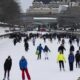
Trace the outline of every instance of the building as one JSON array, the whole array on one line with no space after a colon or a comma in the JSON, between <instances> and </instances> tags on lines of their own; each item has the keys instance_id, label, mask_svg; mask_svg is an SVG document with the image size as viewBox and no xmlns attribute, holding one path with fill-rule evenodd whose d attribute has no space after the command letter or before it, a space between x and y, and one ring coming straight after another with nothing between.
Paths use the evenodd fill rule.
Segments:
<instances>
[{"instance_id":1,"label":"building","mask_svg":"<svg viewBox=\"0 0 80 80\"><path fill-rule=\"evenodd\" d=\"M45 5L45 1L47 2L47 0L39 0L34 0L32 4L32 6L29 6L31 7L27 10L27 14L55 14L60 13L60 9L61 7L62 11L66 10L64 8L64 4L66 8L67 5L67 7L80 6L80 0L48 0L48 3L46 4ZM49 1L50 1L51 2L49 2Z\"/></svg>"},{"instance_id":2,"label":"building","mask_svg":"<svg viewBox=\"0 0 80 80\"><path fill-rule=\"evenodd\" d=\"M62 27L67 26L72 26L76 24L76 23L79 24L80 24L79 21L80 21L79 14L80 13L76 14L77 13L75 12L80 10L80 0L34 0L32 4L32 6L30 6L30 7L27 11L27 16L33 17L33 21L32 25L33 24L38 25L39 24L47 26L47 24L49 28L52 24L52 28L54 25L54 27L58 25L56 24L60 24ZM34 19L35 16L36 18L37 16L38 20L36 19ZM57 18L53 20L54 19L49 19L52 18ZM45 18L46 18L46 20L42 19ZM47 1L49 2L44 2ZM79 10L76 10L77 9Z\"/></svg>"}]
</instances>

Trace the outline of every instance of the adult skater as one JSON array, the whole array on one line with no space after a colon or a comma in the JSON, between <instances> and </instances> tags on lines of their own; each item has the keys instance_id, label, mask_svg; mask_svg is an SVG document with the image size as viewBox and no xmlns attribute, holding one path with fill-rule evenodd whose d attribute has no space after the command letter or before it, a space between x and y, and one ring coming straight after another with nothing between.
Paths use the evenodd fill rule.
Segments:
<instances>
[{"instance_id":1,"label":"adult skater","mask_svg":"<svg viewBox=\"0 0 80 80\"><path fill-rule=\"evenodd\" d=\"M62 43L64 46L65 42L64 37L62 40Z\"/></svg>"},{"instance_id":2,"label":"adult skater","mask_svg":"<svg viewBox=\"0 0 80 80\"><path fill-rule=\"evenodd\" d=\"M35 42L36 38L34 37L32 38L33 46L35 46Z\"/></svg>"},{"instance_id":3,"label":"adult skater","mask_svg":"<svg viewBox=\"0 0 80 80\"><path fill-rule=\"evenodd\" d=\"M76 38L77 46L79 46L79 38Z\"/></svg>"},{"instance_id":4,"label":"adult skater","mask_svg":"<svg viewBox=\"0 0 80 80\"><path fill-rule=\"evenodd\" d=\"M79 50L78 50L75 55L76 67L76 68L79 67L80 69L80 54Z\"/></svg>"},{"instance_id":5,"label":"adult skater","mask_svg":"<svg viewBox=\"0 0 80 80\"><path fill-rule=\"evenodd\" d=\"M17 42L16 43L16 38L13 39L14 46L15 46Z\"/></svg>"},{"instance_id":6,"label":"adult skater","mask_svg":"<svg viewBox=\"0 0 80 80\"><path fill-rule=\"evenodd\" d=\"M72 39L70 37L69 42L71 46L72 43Z\"/></svg>"},{"instance_id":7,"label":"adult skater","mask_svg":"<svg viewBox=\"0 0 80 80\"><path fill-rule=\"evenodd\" d=\"M28 51L29 47L29 44L27 40L24 44L25 50L26 51Z\"/></svg>"},{"instance_id":8,"label":"adult skater","mask_svg":"<svg viewBox=\"0 0 80 80\"><path fill-rule=\"evenodd\" d=\"M64 46L64 44L62 44L58 47L58 51L61 51L63 54L65 49L66 50Z\"/></svg>"},{"instance_id":9,"label":"adult skater","mask_svg":"<svg viewBox=\"0 0 80 80\"><path fill-rule=\"evenodd\" d=\"M44 49L45 57L45 61L47 59L48 61L48 52L50 52L50 50L47 45L45 45Z\"/></svg>"},{"instance_id":10,"label":"adult skater","mask_svg":"<svg viewBox=\"0 0 80 80\"><path fill-rule=\"evenodd\" d=\"M28 63L24 56L22 56L19 62L20 69L22 72L22 80L25 80L25 73L26 73L28 80L31 80L30 73L29 75L28 68L27 67Z\"/></svg>"},{"instance_id":11,"label":"adult skater","mask_svg":"<svg viewBox=\"0 0 80 80\"><path fill-rule=\"evenodd\" d=\"M41 59L41 55L43 48L41 44L40 43L38 47L37 45L37 50L38 52L37 56L38 55L37 59Z\"/></svg>"},{"instance_id":12,"label":"adult skater","mask_svg":"<svg viewBox=\"0 0 80 80\"><path fill-rule=\"evenodd\" d=\"M72 43L70 46L70 52L74 52L74 47Z\"/></svg>"},{"instance_id":13,"label":"adult skater","mask_svg":"<svg viewBox=\"0 0 80 80\"><path fill-rule=\"evenodd\" d=\"M66 62L64 55L62 52L63 51L60 51L57 57L57 62L59 62L59 67L61 72L62 67L65 72L64 66L64 62Z\"/></svg>"},{"instance_id":14,"label":"adult skater","mask_svg":"<svg viewBox=\"0 0 80 80\"><path fill-rule=\"evenodd\" d=\"M74 56L73 52L70 52L69 56L68 57L69 65L70 71L73 71L73 68L74 64L73 66L74 62Z\"/></svg>"},{"instance_id":15,"label":"adult skater","mask_svg":"<svg viewBox=\"0 0 80 80\"><path fill-rule=\"evenodd\" d=\"M46 41L46 36L43 36L43 39L45 43Z\"/></svg>"},{"instance_id":16,"label":"adult skater","mask_svg":"<svg viewBox=\"0 0 80 80\"><path fill-rule=\"evenodd\" d=\"M6 72L8 75L7 80L9 80L11 67L12 65L12 60L10 56L7 56L9 57L5 60L4 67L4 76L3 80L5 80L6 76Z\"/></svg>"}]
</instances>

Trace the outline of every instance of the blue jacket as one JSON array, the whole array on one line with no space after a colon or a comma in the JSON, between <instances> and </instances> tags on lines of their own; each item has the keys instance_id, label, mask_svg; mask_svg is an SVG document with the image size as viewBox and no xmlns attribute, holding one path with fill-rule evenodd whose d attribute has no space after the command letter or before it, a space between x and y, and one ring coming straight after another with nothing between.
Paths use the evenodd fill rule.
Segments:
<instances>
[{"instance_id":1,"label":"blue jacket","mask_svg":"<svg viewBox=\"0 0 80 80\"><path fill-rule=\"evenodd\" d=\"M69 62L70 63L74 62L74 55L73 54L69 54L68 58Z\"/></svg>"},{"instance_id":2,"label":"blue jacket","mask_svg":"<svg viewBox=\"0 0 80 80\"><path fill-rule=\"evenodd\" d=\"M43 49L41 45L40 44L37 48L38 51L39 49L39 53L41 53Z\"/></svg>"},{"instance_id":3,"label":"blue jacket","mask_svg":"<svg viewBox=\"0 0 80 80\"><path fill-rule=\"evenodd\" d=\"M26 59L24 58L25 59L21 59L19 63L20 69L23 70L21 69L26 69L27 68L27 64L28 64Z\"/></svg>"}]
</instances>

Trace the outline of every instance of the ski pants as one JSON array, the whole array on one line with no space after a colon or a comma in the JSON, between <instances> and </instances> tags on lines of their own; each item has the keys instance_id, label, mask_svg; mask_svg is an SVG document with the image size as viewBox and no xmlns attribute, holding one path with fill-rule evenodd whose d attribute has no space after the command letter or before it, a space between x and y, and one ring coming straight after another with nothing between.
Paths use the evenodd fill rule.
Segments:
<instances>
[{"instance_id":1,"label":"ski pants","mask_svg":"<svg viewBox=\"0 0 80 80\"><path fill-rule=\"evenodd\" d=\"M41 59L41 52L39 52L38 55L37 59Z\"/></svg>"},{"instance_id":2,"label":"ski pants","mask_svg":"<svg viewBox=\"0 0 80 80\"><path fill-rule=\"evenodd\" d=\"M45 52L45 58L48 58L48 52Z\"/></svg>"},{"instance_id":3,"label":"ski pants","mask_svg":"<svg viewBox=\"0 0 80 80\"><path fill-rule=\"evenodd\" d=\"M25 80L25 73L26 73L28 80L31 80L28 70L29 69L24 69L26 70L22 70L22 80Z\"/></svg>"},{"instance_id":4,"label":"ski pants","mask_svg":"<svg viewBox=\"0 0 80 80\"><path fill-rule=\"evenodd\" d=\"M76 68L79 67L80 69L80 62L78 61L76 61Z\"/></svg>"},{"instance_id":5,"label":"ski pants","mask_svg":"<svg viewBox=\"0 0 80 80\"><path fill-rule=\"evenodd\" d=\"M64 70L64 62L63 61L59 61L59 62L60 71L62 67Z\"/></svg>"},{"instance_id":6,"label":"ski pants","mask_svg":"<svg viewBox=\"0 0 80 80\"><path fill-rule=\"evenodd\" d=\"M69 62L69 65L70 71L73 71L73 62Z\"/></svg>"},{"instance_id":7,"label":"ski pants","mask_svg":"<svg viewBox=\"0 0 80 80\"><path fill-rule=\"evenodd\" d=\"M8 80L10 75L10 70L5 70L4 75L4 80L6 77L6 73L8 73L8 78L7 76Z\"/></svg>"}]
</instances>

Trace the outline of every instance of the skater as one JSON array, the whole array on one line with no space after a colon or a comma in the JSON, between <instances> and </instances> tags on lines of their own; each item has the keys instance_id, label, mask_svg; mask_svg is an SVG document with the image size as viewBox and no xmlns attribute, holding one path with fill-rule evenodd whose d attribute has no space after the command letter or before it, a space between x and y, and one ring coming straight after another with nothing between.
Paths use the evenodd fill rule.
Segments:
<instances>
[{"instance_id":1,"label":"skater","mask_svg":"<svg viewBox=\"0 0 80 80\"><path fill-rule=\"evenodd\" d=\"M29 49L29 45L27 40L24 44L25 50L26 51L30 50Z\"/></svg>"},{"instance_id":2,"label":"skater","mask_svg":"<svg viewBox=\"0 0 80 80\"><path fill-rule=\"evenodd\" d=\"M76 38L77 46L79 46L79 38Z\"/></svg>"},{"instance_id":3,"label":"skater","mask_svg":"<svg viewBox=\"0 0 80 80\"><path fill-rule=\"evenodd\" d=\"M60 72L62 67L65 72L64 66L64 62L66 62L64 55L62 52L63 51L60 51L57 57L57 62L59 62L59 63Z\"/></svg>"},{"instance_id":4,"label":"skater","mask_svg":"<svg viewBox=\"0 0 80 80\"><path fill-rule=\"evenodd\" d=\"M14 45L15 46L17 42L16 43L16 39L15 37L13 41Z\"/></svg>"},{"instance_id":5,"label":"skater","mask_svg":"<svg viewBox=\"0 0 80 80\"><path fill-rule=\"evenodd\" d=\"M72 43L72 39L70 37L69 42L70 46Z\"/></svg>"},{"instance_id":6,"label":"skater","mask_svg":"<svg viewBox=\"0 0 80 80\"><path fill-rule=\"evenodd\" d=\"M46 42L46 36L43 37L44 42Z\"/></svg>"},{"instance_id":7,"label":"skater","mask_svg":"<svg viewBox=\"0 0 80 80\"><path fill-rule=\"evenodd\" d=\"M37 59L41 59L41 55L43 48L41 44L39 44L39 46L37 48L38 54L36 55L38 55Z\"/></svg>"},{"instance_id":8,"label":"skater","mask_svg":"<svg viewBox=\"0 0 80 80\"><path fill-rule=\"evenodd\" d=\"M79 54L80 52L80 45L79 47Z\"/></svg>"},{"instance_id":9,"label":"skater","mask_svg":"<svg viewBox=\"0 0 80 80\"><path fill-rule=\"evenodd\" d=\"M35 37L33 37L32 42L33 42L33 46L35 46Z\"/></svg>"},{"instance_id":10,"label":"skater","mask_svg":"<svg viewBox=\"0 0 80 80\"><path fill-rule=\"evenodd\" d=\"M8 74L7 79L7 80L11 80L9 79L10 75L10 71L12 66L12 60L10 56L7 56L9 57L5 60L4 67L4 76L3 80L5 80L6 76L6 74Z\"/></svg>"},{"instance_id":11,"label":"skater","mask_svg":"<svg viewBox=\"0 0 80 80\"><path fill-rule=\"evenodd\" d=\"M50 38L50 42L52 42L52 36L50 34L49 40Z\"/></svg>"},{"instance_id":12,"label":"skater","mask_svg":"<svg viewBox=\"0 0 80 80\"><path fill-rule=\"evenodd\" d=\"M70 52L74 52L74 47L72 43L70 46Z\"/></svg>"},{"instance_id":13,"label":"skater","mask_svg":"<svg viewBox=\"0 0 80 80\"><path fill-rule=\"evenodd\" d=\"M70 71L73 71L73 67L74 61L74 55L71 51L68 57L69 65Z\"/></svg>"},{"instance_id":14,"label":"skater","mask_svg":"<svg viewBox=\"0 0 80 80\"><path fill-rule=\"evenodd\" d=\"M64 37L62 40L62 43L64 46L65 42Z\"/></svg>"},{"instance_id":15,"label":"skater","mask_svg":"<svg viewBox=\"0 0 80 80\"><path fill-rule=\"evenodd\" d=\"M47 59L48 61L48 50L50 53L50 50L47 45L45 45L44 49L45 57L45 61Z\"/></svg>"},{"instance_id":16,"label":"skater","mask_svg":"<svg viewBox=\"0 0 80 80\"><path fill-rule=\"evenodd\" d=\"M75 55L76 67L76 68L79 67L80 69L80 54L79 50L78 50Z\"/></svg>"},{"instance_id":17,"label":"skater","mask_svg":"<svg viewBox=\"0 0 80 80\"><path fill-rule=\"evenodd\" d=\"M27 61L24 56L22 56L19 63L20 70L22 71L22 80L25 80L25 73L26 73L28 80L31 80L30 74L29 74L27 66L28 65Z\"/></svg>"},{"instance_id":18,"label":"skater","mask_svg":"<svg viewBox=\"0 0 80 80\"><path fill-rule=\"evenodd\" d=\"M61 44L58 49L58 53L59 51L63 51L62 52L64 55L64 50L66 50L63 44Z\"/></svg>"}]
</instances>

